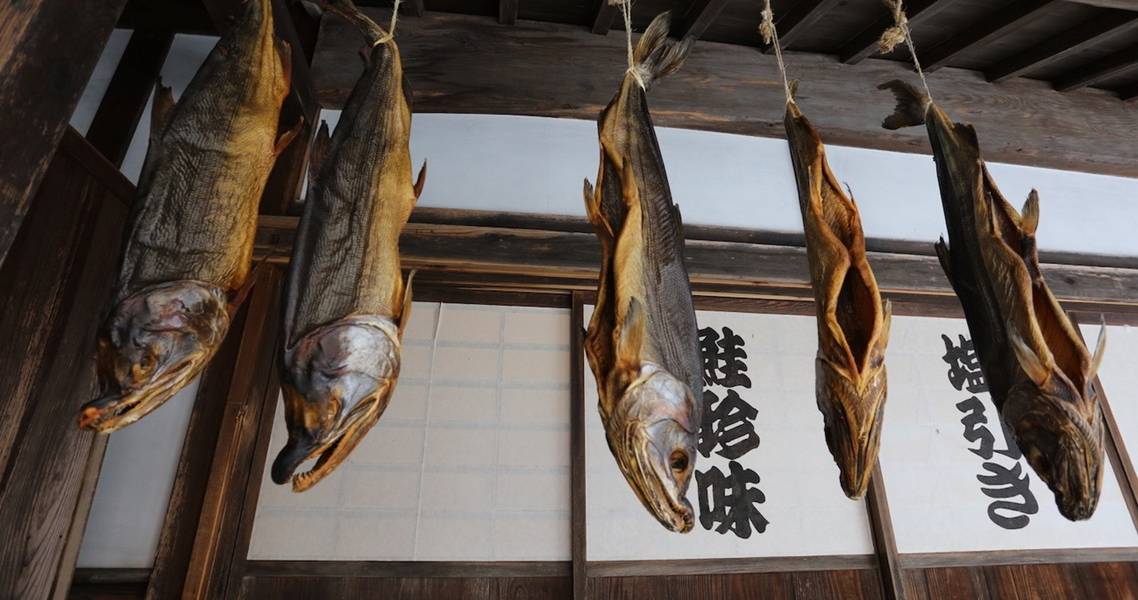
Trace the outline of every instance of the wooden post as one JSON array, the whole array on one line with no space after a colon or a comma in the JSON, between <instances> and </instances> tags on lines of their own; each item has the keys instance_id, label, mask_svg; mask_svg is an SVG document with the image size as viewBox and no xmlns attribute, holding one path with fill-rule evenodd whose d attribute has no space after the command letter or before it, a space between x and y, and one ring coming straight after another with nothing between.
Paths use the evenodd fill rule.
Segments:
<instances>
[{"instance_id":1,"label":"wooden post","mask_svg":"<svg viewBox=\"0 0 1138 600\"><path fill-rule=\"evenodd\" d=\"M572 294L570 321L570 333L571 371L570 376L571 436L570 440L571 456L571 546L573 600L586 600L588 595L586 496L586 451L583 348L583 319L584 293L576 292Z\"/></svg>"},{"instance_id":2,"label":"wooden post","mask_svg":"<svg viewBox=\"0 0 1138 600\"><path fill-rule=\"evenodd\" d=\"M0 220L0 264L5 259L37 189L68 126L68 121L127 0L103 0L77 6L73 3L48 0L24 0L0 2L0 116Z\"/></svg>"},{"instance_id":3,"label":"wooden post","mask_svg":"<svg viewBox=\"0 0 1138 600\"><path fill-rule=\"evenodd\" d=\"M0 389L5 390L0 410L0 537L0 598L49 598L67 591L78 538L68 536L84 482L91 484L87 466L95 436L76 427L77 408L95 394L94 350L96 330L105 313L115 275L122 232L133 187L74 131L69 130L55 157L25 223L0 271L0 337L6 341L0 351Z\"/></svg>"},{"instance_id":4,"label":"wooden post","mask_svg":"<svg viewBox=\"0 0 1138 600\"><path fill-rule=\"evenodd\" d=\"M875 465L870 482L870 488L866 496L866 502L883 588L884 600L905 600L905 595L901 570L887 497L880 462Z\"/></svg>"}]
</instances>

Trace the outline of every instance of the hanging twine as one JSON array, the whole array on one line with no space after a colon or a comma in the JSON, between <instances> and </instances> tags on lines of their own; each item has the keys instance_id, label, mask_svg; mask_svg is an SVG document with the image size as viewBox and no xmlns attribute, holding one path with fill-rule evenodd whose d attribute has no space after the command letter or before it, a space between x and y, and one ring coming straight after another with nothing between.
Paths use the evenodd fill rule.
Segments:
<instances>
[{"instance_id":1,"label":"hanging twine","mask_svg":"<svg viewBox=\"0 0 1138 600\"><path fill-rule=\"evenodd\" d=\"M906 44L929 101L932 101L932 96L924 73L921 67L912 37L908 20L903 8L902 0L883 0L892 13L895 24L884 32L878 42L879 50L883 53L890 53L903 40Z\"/></svg>"},{"instance_id":2,"label":"hanging twine","mask_svg":"<svg viewBox=\"0 0 1138 600\"><path fill-rule=\"evenodd\" d=\"M759 28L759 32L764 42L769 45L773 45L783 85L786 98L786 103L789 104L793 102L792 92L787 77L776 26L774 25L773 13L770 0L764 0L764 7L761 14L762 20Z\"/></svg>"},{"instance_id":3,"label":"hanging twine","mask_svg":"<svg viewBox=\"0 0 1138 600\"><path fill-rule=\"evenodd\" d=\"M402 0L395 0L392 14L388 30L387 32L373 43L373 47L392 41L394 38L399 12L399 8Z\"/></svg>"},{"instance_id":4,"label":"hanging twine","mask_svg":"<svg viewBox=\"0 0 1138 600\"><path fill-rule=\"evenodd\" d=\"M613 6L621 5L626 33L627 58L628 66L627 72L631 74L642 90L647 89L639 68L635 63L632 40L631 9L632 0L608 0L609 4Z\"/></svg>"}]
</instances>

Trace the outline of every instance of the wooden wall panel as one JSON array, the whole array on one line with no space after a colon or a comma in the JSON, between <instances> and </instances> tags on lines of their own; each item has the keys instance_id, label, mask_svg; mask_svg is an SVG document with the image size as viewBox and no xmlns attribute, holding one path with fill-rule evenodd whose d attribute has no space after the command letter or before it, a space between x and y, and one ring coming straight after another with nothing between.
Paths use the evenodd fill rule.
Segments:
<instances>
[{"instance_id":1,"label":"wooden wall panel","mask_svg":"<svg viewBox=\"0 0 1138 600\"><path fill-rule=\"evenodd\" d=\"M356 600L569 600L572 596L570 577L511 578L507 577L433 578L406 577L402 578L258 576L244 578L240 597L251 600L297 600L317 598L349 598Z\"/></svg>"},{"instance_id":2,"label":"wooden wall panel","mask_svg":"<svg viewBox=\"0 0 1138 600\"><path fill-rule=\"evenodd\" d=\"M96 330L102 318L116 270L122 228L125 223L130 186L115 178L118 174L72 129L54 158L33 207L0 272L0 339L5 340L0 352L0 389L5 390L0 405L0 540L0 598L48 598L59 585L66 591L71 567L62 559L95 436L76 426L76 410L95 393L94 347Z\"/></svg>"},{"instance_id":3,"label":"wooden wall panel","mask_svg":"<svg viewBox=\"0 0 1138 600\"><path fill-rule=\"evenodd\" d=\"M998 600L1030 600L1054 598L1085 598L1099 600L1130 600L1138 597L1138 562L1105 562L1099 563L1031 564L917 569L904 570L906 600Z\"/></svg>"}]
</instances>

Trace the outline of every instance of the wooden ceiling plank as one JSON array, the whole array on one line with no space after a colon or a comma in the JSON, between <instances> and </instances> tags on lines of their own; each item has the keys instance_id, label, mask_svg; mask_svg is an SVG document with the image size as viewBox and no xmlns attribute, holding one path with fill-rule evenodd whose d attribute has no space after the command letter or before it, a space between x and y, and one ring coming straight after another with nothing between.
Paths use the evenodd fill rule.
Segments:
<instances>
[{"instance_id":1,"label":"wooden ceiling plank","mask_svg":"<svg viewBox=\"0 0 1138 600\"><path fill-rule=\"evenodd\" d=\"M985 71L986 78L992 82L1000 82L1020 75L1032 69L1046 65L1091 46L1105 38L1130 26L1138 19L1138 13L1118 10L1108 10L1086 22L1026 51L1006 59Z\"/></svg>"},{"instance_id":2,"label":"wooden ceiling plank","mask_svg":"<svg viewBox=\"0 0 1138 600\"><path fill-rule=\"evenodd\" d=\"M1074 3L1104 8L1112 8L1133 11L1138 11L1138 0L1067 0Z\"/></svg>"},{"instance_id":3,"label":"wooden ceiling plank","mask_svg":"<svg viewBox=\"0 0 1138 600\"><path fill-rule=\"evenodd\" d=\"M687 17L679 35L681 38L690 36L696 38L701 37L720 14L727 5L727 0L693 0L688 12Z\"/></svg>"},{"instance_id":4,"label":"wooden ceiling plank","mask_svg":"<svg viewBox=\"0 0 1138 600\"><path fill-rule=\"evenodd\" d=\"M1119 90L1118 93L1120 99L1126 102L1133 102L1138 99L1138 84L1133 84Z\"/></svg>"},{"instance_id":5,"label":"wooden ceiling plank","mask_svg":"<svg viewBox=\"0 0 1138 600\"><path fill-rule=\"evenodd\" d=\"M1115 75L1123 73L1138 67L1138 45L1134 45L1101 59L1090 65L1085 65L1075 69L1055 81L1053 87L1058 91L1067 92L1091 85Z\"/></svg>"},{"instance_id":6,"label":"wooden ceiling plank","mask_svg":"<svg viewBox=\"0 0 1138 600\"><path fill-rule=\"evenodd\" d=\"M516 24L519 7L519 0L499 0L498 23L505 25L512 25Z\"/></svg>"},{"instance_id":7,"label":"wooden ceiling plank","mask_svg":"<svg viewBox=\"0 0 1138 600\"><path fill-rule=\"evenodd\" d=\"M418 17L422 17L425 12L424 0L406 0L404 6L408 15Z\"/></svg>"},{"instance_id":8,"label":"wooden ceiling plank","mask_svg":"<svg viewBox=\"0 0 1138 600\"><path fill-rule=\"evenodd\" d=\"M595 120L626 68L623 35L597 36L580 26L521 20L511 28L484 17L433 12L401 23L401 49L417 113L469 113L541 116ZM930 81L939 104L958 121L975 124L986 160L1132 177L1138 176L1138 145L1133 143L1133 109L1099 90L1075 94L1054 94L1049 83L1019 77L994 87L975 71L947 68ZM653 87L650 100L656 125L777 138L785 136L782 117L785 100L774 57L755 52L755 48L707 41L697 43L682 68ZM803 80L801 104L828 143L929 155L926 130L916 127L893 132L882 130L880 121L894 110L891 94L873 89L878 83L898 78L914 78L907 63L872 59L856 65L839 65L833 56L804 53L795 56L795 76ZM340 108L363 68L357 57L358 40L339 19L325 19L313 68L318 97L326 108Z\"/></svg>"},{"instance_id":9,"label":"wooden ceiling plank","mask_svg":"<svg viewBox=\"0 0 1138 600\"><path fill-rule=\"evenodd\" d=\"M780 45L784 49L796 41L815 24L827 15L829 11L845 0L802 0L794 5L792 9L784 13L781 18L776 15L776 23Z\"/></svg>"},{"instance_id":10,"label":"wooden ceiling plank","mask_svg":"<svg viewBox=\"0 0 1138 600\"><path fill-rule=\"evenodd\" d=\"M878 42L883 32L895 23L891 13L887 12L876 21L844 45L838 52L841 62L848 64L856 64L878 52ZM952 0L915 0L904 5L910 28L938 13L946 7L952 4Z\"/></svg>"},{"instance_id":11,"label":"wooden ceiling plank","mask_svg":"<svg viewBox=\"0 0 1138 600\"><path fill-rule=\"evenodd\" d=\"M920 55L921 65L927 73L948 65L951 60L968 50L982 45L1022 26L1030 19L1036 18L1053 5L1059 4L1059 0L1018 0L994 14L975 23L968 29Z\"/></svg>"},{"instance_id":12,"label":"wooden ceiling plank","mask_svg":"<svg viewBox=\"0 0 1138 600\"><path fill-rule=\"evenodd\" d=\"M619 11L618 7L610 4L608 0L599 0L599 6L591 29L592 33L600 35L607 35L611 29Z\"/></svg>"}]
</instances>

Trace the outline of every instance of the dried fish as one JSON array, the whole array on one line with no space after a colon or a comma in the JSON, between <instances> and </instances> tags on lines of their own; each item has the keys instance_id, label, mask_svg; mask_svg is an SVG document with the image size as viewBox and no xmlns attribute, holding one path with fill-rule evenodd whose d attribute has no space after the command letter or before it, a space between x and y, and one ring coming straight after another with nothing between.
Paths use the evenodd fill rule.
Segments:
<instances>
[{"instance_id":1,"label":"dried fish","mask_svg":"<svg viewBox=\"0 0 1138 600\"><path fill-rule=\"evenodd\" d=\"M792 99L784 119L799 194L812 286L815 294L819 344L816 362L816 402L824 417L827 445L840 470L840 482L847 497L856 498L863 496L877 461L881 427L887 390L885 356L891 318L889 303L883 305L873 273L868 262L858 209L852 198L844 192L828 164L822 139Z\"/></svg>"},{"instance_id":2,"label":"dried fish","mask_svg":"<svg viewBox=\"0 0 1138 600\"><path fill-rule=\"evenodd\" d=\"M275 159L300 128L277 137L280 107L290 88L291 56L288 45L274 36L270 0L249 0L245 17L222 37L175 106L170 89L160 85L155 95L149 146L128 228L112 311L98 337L98 366L101 394L82 408L79 425L106 433L136 421L160 406L202 371L219 346L229 326L227 301L242 285L249 274L259 201Z\"/></svg>"},{"instance_id":3,"label":"dried fish","mask_svg":"<svg viewBox=\"0 0 1138 600\"><path fill-rule=\"evenodd\" d=\"M333 0L321 4L361 27L367 38L366 67L347 100L332 138L323 124L312 151L309 192L294 248L286 292L283 388L288 441L274 462L271 475L278 485L291 480L293 491L306 491L334 470L361 441L387 408L400 371L402 334L410 316L411 282L402 279L398 240L423 187L425 164L414 184L409 147L411 109L404 85L400 55L394 40L347 0ZM317 461L312 470L294 475L296 469L309 458Z\"/></svg>"},{"instance_id":4,"label":"dried fish","mask_svg":"<svg viewBox=\"0 0 1138 600\"><path fill-rule=\"evenodd\" d=\"M694 469L696 444L702 413L702 378L696 321L684 259L684 244L680 212L672 200L646 100L645 86L681 67L693 41L674 42L667 39L671 19L666 12L654 20L638 42L633 58L635 66L625 74L619 91L598 119L601 156L596 189L586 180L584 193L587 212L602 246L602 262L597 301L586 335L585 350L598 387L600 412L610 449L629 484L647 509L669 530L687 532L694 526L693 509L685 497Z\"/></svg>"},{"instance_id":5,"label":"dried fish","mask_svg":"<svg viewBox=\"0 0 1138 600\"><path fill-rule=\"evenodd\" d=\"M951 247L942 240L936 246L941 263L961 302L980 364L993 401L1031 466L1053 491L1060 512L1071 521L1089 518L1096 508L1103 474L1104 424L1094 379L1105 350L1105 326L1101 332L1093 357L1041 276L1035 234L1039 219L1039 195L1033 190L1019 213L1002 196L981 158L976 134L972 126L955 123L936 105L910 85L898 80L881 85L897 96L897 111L883 122L888 130L925 123L933 149Z\"/></svg>"}]
</instances>

